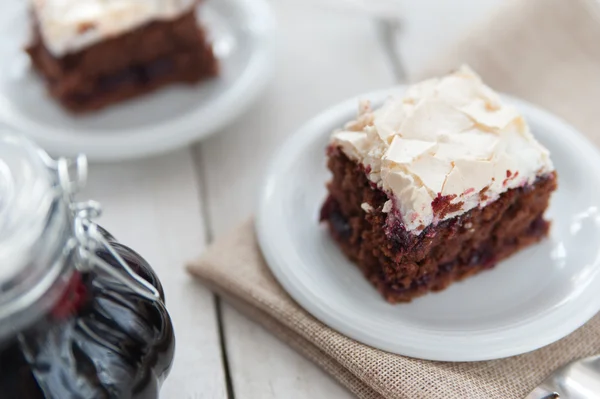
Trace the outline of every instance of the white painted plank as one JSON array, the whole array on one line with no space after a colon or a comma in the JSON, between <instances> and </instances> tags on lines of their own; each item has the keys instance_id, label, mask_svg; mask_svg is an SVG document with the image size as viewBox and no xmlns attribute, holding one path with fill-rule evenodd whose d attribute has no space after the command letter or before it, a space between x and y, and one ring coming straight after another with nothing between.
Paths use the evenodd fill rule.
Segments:
<instances>
[{"instance_id":1,"label":"white painted plank","mask_svg":"<svg viewBox=\"0 0 600 399\"><path fill-rule=\"evenodd\" d=\"M258 325L230 307L226 307L224 311L224 328L227 335L227 348L230 366L232 374L236 399L306 399L313 398L350 399L353 395L319 368L273 336Z\"/></svg>"},{"instance_id":2,"label":"white painted plank","mask_svg":"<svg viewBox=\"0 0 600 399\"><path fill-rule=\"evenodd\" d=\"M372 22L362 16L344 14L305 5L301 2L283 0L273 3L279 22L279 49L274 78L266 93L250 111L224 132L202 143L197 149L207 187L210 222L216 235L230 229L252 213L265 166L277 146L306 120L326 108L352 95L388 86L394 81L376 40ZM348 398L352 395L318 368L261 328L224 304L223 309L224 330L232 380L236 399L305 398Z\"/></svg>"},{"instance_id":3,"label":"white painted plank","mask_svg":"<svg viewBox=\"0 0 600 399\"><path fill-rule=\"evenodd\" d=\"M88 187L80 197L96 199L103 204L104 214L99 223L124 243L144 256L157 272L165 288L167 304L175 326L177 345L174 367L162 390L162 397L188 399L210 398L225 399L226 393L213 295L190 279L184 271L184 263L199 254L205 245L204 223L200 206L200 194L190 149L150 159L107 165L91 165Z\"/></svg>"}]
</instances>

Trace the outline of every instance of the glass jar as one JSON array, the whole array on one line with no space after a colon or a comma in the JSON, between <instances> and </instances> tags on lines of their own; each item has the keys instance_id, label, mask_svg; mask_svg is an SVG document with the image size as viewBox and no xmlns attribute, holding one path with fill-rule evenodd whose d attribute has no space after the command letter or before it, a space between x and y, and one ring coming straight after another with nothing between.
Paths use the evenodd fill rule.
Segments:
<instances>
[{"instance_id":1,"label":"glass jar","mask_svg":"<svg viewBox=\"0 0 600 399\"><path fill-rule=\"evenodd\" d=\"M171 321L165 307L162 287L151 267L136 252L121 244L92 221L100 215L100 206L94 202L76 203L73 197L85 181L87 168L84 156L73 160L60 159L55 161L29 141L0 130L0 398L5 399L60 399L157 398L160 385L169 372L174 352L174 336Z\"/></svg>"}]
</instances>

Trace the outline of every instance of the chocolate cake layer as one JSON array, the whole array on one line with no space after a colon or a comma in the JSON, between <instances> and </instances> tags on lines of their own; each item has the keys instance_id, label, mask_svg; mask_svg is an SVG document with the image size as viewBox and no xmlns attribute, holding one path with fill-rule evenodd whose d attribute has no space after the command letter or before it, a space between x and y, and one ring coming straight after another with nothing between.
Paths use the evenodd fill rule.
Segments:
<instances>
[{"instance_id":1,"label":"chocolate cake layer","mask_svg":"<svg viewBox=\"0 0 600 399\"><path fill-rule=\"evenodd\" d=\"M36 26L33 43L27 49L35 69L45 78L50 94L71 110L77 112L93 110L145 93L174 82L194 83L217 74L218 64L211 47L202 29L198 27L194 12L190 12L172 21L156 21L136 29L126 34L103 41L77 52L58 58L52 55L45 45ZM89 26L84 29L93 29Z\"/></svg>"},{"instance_id":2,"label":"chocolate cake layer","mask_svg":"<svg viewBox=\"0 0 600 399\"><path fill-rule=\"evenodd\" d=\"M505 192L497 200L482 208L474 208L461 215L427 227L418 235L406 231L397 219L383 212L384 203L389 199L387 195L372 184L367 178L363 167L350 159L337 148L330 148L328 166L334 177L328 185L329 196L322 208L321 219L327 223L333 237L347 256L358 265L364 274L390 303L405 302L431 291L443 290L451 283L495 266L497 262L538 241L547 235L550 224L543 218L551 193L556 189L556 176L554 172L530 185ZM438 211L443 213L446 205L442 199L438 205ZM360 206L368 203L367 212Z\"/></svg>"}]
</instances>

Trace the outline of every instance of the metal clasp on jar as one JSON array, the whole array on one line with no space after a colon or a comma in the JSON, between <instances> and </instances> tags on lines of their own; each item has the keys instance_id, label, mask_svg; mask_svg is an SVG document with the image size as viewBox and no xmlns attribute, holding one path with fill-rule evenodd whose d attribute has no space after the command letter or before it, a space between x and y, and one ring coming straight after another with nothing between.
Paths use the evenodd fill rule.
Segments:
<instances>
[{"instance_id":1,"label":"metal clasp on jar","mask_svg":"<svg viewBox=\"0 0 600 399\"><path fill-rule=\"evenodd\" d=\"M83 154L74 159L59 158L55 161L44 153L42 157L49 168L56 172L58 179L57 189L69 206L72 214L75 245L80 261L77 267L84 272L97 268L110 275L139 295L154 301L160 301L160 293L153 285L137 274L117 252L101 233L97 224L92 221L102 215L101 206L97 201L76 202L74 196L84 187L87 180L87 159ZM121 270L117 269L96 254L100 250L105 250L114 259Z\"/></svg>"}]
</instances>

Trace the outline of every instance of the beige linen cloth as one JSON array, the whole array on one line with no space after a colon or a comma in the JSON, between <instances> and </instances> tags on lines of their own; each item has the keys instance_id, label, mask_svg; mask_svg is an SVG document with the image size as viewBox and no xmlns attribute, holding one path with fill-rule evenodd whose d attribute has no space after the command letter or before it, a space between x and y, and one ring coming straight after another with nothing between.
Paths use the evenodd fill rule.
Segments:
<instances>
[{"instance_id":1,"label":"beige linen cloth","mask_svg":"<svg viewBox=\"0 0 600 399\"><path fill-rule=\"evenodd\" d=\"M467 363L430 362L386 353L358 343L325 326L305 311L286 294L270 274L257 245L252 223L248 222L229 235L218 240L200 259L189 266L189 270L205 284L233 305L325 370L360 398L392 398L463 399L467 398L500 399L523 398L553 370L570 360L600 352L600 314L569 336L545 348L526 354L501 360ZM591 0L521 0L507 2L491 19L483 23L419 78L432 74L444 73L463 63L469 63L494 88L532 101L560 115L589 136L596 144L600 144L600 8Z\"/></svg>"}]
</instances>

